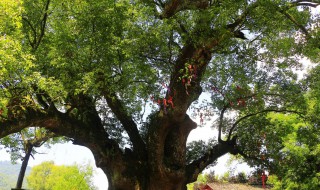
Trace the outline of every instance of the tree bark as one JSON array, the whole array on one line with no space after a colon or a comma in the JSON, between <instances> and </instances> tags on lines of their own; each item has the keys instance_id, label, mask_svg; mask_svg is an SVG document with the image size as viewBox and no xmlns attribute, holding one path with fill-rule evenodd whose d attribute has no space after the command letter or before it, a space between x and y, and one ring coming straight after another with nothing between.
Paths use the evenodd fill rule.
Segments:
<instances>
[{"instance_id":1,"label":"tree bark","mask_svg":"<svg viewBox=\"0 0 320 190\"><path fill-rule=\"evenodd\" d=\"M188 165L186 164L179 166L174 164L180 159L172 159L170 154L163 159L158 158L146 160L134 160L138 157L132 157L132 152L128 150L121 156L116 154L113 160L108 159L108 158L94 153L97 166L101 168L107 176L109 185L109 190L186 190L186 185L196 180L198 175L202 172L205 167L227 153L237 154L237 150L235 144L235 138L233 140L217 144L213 147L202 157ZM98 152L94 150L90 147L93 152ZM173 149L171 155L175 150ZM159 162L153 161L158 160Z\"/></svg>"}]
</instances>

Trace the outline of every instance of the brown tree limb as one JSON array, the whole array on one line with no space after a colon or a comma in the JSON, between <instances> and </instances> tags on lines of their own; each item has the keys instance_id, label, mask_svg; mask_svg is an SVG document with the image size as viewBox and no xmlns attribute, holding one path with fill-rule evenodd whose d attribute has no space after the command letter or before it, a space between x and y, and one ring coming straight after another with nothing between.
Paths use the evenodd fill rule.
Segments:
<instances>
[{"instance_id":1,"label":"brown tree limb","mask_svg":"<svg viewBox=\"0 0 320 190\"><path fill-rule=\"evenodd\" d=\"M298 0L291 3L292 6L307 6L315 8L320 5L319 1L311 0L313 1L302 0Z\"/></svg>"},{"instance_id":2,"label":"brown tree limb","mask_svg":"<svg viewBox=\"0 0 320 190\"><path fill-rule=\"evenodd\" d=\"M280 10L278 11L282 14L293 23L308 37L309 37L309 33L305 27L296 20L295 19L294 17L284 10Z\"/></svg>"},{"instance_id":3,"label":"brown tree limb","mask_svg":"<svg viewBox=\"0 0 320 190\"><path fill-rule=\"evenodd\" d=\"M99 155L105 157L109 157L107 152L111 151L116 154L122 155L122 152L118 145L115 141L108 138L108 135L102 126L103 131L94 129L98 126L93 126L89 124L86 124L63 113L58 112L53 114L48 114L41 111L35 111L34 109L33 113L25 113L25 116L18 119L14 118L10 120L4 120L0 121L0 138L4 137L13 133L16 133L26 128L31 127L39 127L44 128L52 132L58 136L64 136L69 138L73 140L75 144L84 145L92 150L97 150Z\"/></svg>"},{"instance_id":4,"label":"brown tree limb","mask_svg":"<svg viewBox=\"0 0 320 190\"><path fill-rule=\"evenodd\" d=\"M203 9L205 9L209 7L210 5L210 1L208 0L170 0L172 1L168 1L164 6L164 9L161 15L161 18L169 18L176 14L177 13L184 10Z\"/></svg>"},{"instance_id":5,"label":"brown tree limb","mask_svg":"<svg viewBox=\"0 0 320 190\"><path fill-rule=\"evenodd\" d=\"M206 67L211 59L212 53L216 47L218 47L220 43L228 37L228 35L222 34L218 34L214 29L209 33L213 36L209 36L205 44L197 44L200 42L195 42L191 39L188 40L182 49L180 54L176 61L174 70L171 76L169 88L175 92L174 98L174 103L180 109L174 109L174 118L180 118L180 121L182 121L184 117L185 112L193 101L201 94L202 90L200 84L201 78L206 69ZM238 29L237 27L241 26L250 12L257 7L258 7L258 3L254 3L249 6L232 24L228 24L225 28L235 35L233 36L245 39L245 38ZM182 84L183 74L180 72L187 72L186 70L187 64L196 66L196 70L197 76L193 78L191 77L189 84ZM179 3L179 1L173 1L170 3ZM192 32L195 36L197 31ZM167 94L167 99L168 96L173 94Z\"/></svg>"},{"instance_id":6,"label":"brown tree limb","mask_svg":"<svg viewBox=\"0 0 320 190\"><path fill-rule=\"evenodd\" d=\"M143 141L140 135L136 124L132 118L127 112L126 109L123 104L116 95L115 93L112 93L107 90L104 90L104 97L106 100L108 105L112 111L121 123L128 134L131 141L133 145L133 149L136 151L137 155L141 155L139 156L145 155L146 149L145 143Z\"/></svg>"},{"instance_id":7,"label":"brown tree limb","mask_svg":"<svg viewBox=\"0 0 320 190\"><path fill-rule=\"evenodd\" d=\"M0 138L2 138L8 135L19 132L25 128L30 127L32 127L34 123L40 122L45 120L47 116L44 113L40 112L35 112L31 114L30 114L26 117L18 118L20 119L12 118L13 119L3 118L0 122Z\"/></svg>"},{"instance_id":8,"label":"brown tree limb","mask_svg":"<svg viewBox=\"0 0 320 190\"><path fill-rule=\"evenodd\" d=\"M228 106L224 106L220 113L219 119L218 134L218 141L219 143L222 142L222 137L221 139L222 134L223 120L225 111L227 110Z\"/></svg>"},{"instance_id":9,"label":"brown tree limb","mask_svg":"<svg viewBox=\"0 0 320 190\"><path fill-rule=\"evenodd\" d=\"M62 113L58 111L42 110L35 110L32 108L26 108L26 111L20 114L18 118L14 117L10 120L0 120L0 138L19 131L28 127L40 127L48 130L59 136L65 136L72 140L74 144L80 145L89 148L92 152L96 161L96 165L103 168L108 176L110 178L110 173L120 171L116 168L125 168L128 164L126 159L124 159L124 154L116 141L110 139L102 124L98 114L95 109L94 102L90 98L80 95L73 98L78 102L77 108L82 114L86 114L84 118L75 118L67 113ZM30 110L33 112L28 112Z\"/></svg>"},{"instance_id":10,"label":"brown tree limb","mask_svg":"<svg viewBox=\"0 0 320 190\"><path fill-rule=\"evenodd\" d=\"M226 153L237 154L239 153L239 150L236 145L236 138L234 138L234 139L220 143L209 149L203 156L198 159L187 165L186 170L187 183L193 182L196 181L198 174L202 172L207 166L215 161L220 157L226 154Z\"/></svg>"}]
</instances>

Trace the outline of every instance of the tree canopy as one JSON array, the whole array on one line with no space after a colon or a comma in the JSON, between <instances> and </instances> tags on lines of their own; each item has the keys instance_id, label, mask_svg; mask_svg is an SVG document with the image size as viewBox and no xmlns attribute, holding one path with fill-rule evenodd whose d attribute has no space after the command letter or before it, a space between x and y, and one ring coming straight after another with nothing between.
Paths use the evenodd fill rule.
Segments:
<instances>
[{"instance_id":1,"label":"tree canopy","mask_svg":"<svg viewBox=\"0 0 320 190\"><path fill-rule=\"evenodd\" d=\"M319 6L319 1L267 0L224 0L75 0L3 0L0 4L0 138L30 127L40 127L88 148L92 151L97 164L107 175L110 189L186 189L186 184L196 180L199 173L218 158L226 153L241 154L248 158L260 157L263 148L257 148L260 143L266 141L265 135L273 138L274 146L280 147L284 136L291 133L280 130L273 134L273 128L279 129L269 116L271 112L300 116L307 115L308 101L306 97L307 92L318 80L307 82L300 81L295 71L301 66L301 59L306 58L315 63L320 61L320 49L319 14L314 10ZM186 143L189 133L198 126L194 119L200 119L199 126L210 121L219 132L218 139L207 144L196 142L187 147ZM207 101L199 101L200 94L205 94Z\"/></svg>"}]
</instances>

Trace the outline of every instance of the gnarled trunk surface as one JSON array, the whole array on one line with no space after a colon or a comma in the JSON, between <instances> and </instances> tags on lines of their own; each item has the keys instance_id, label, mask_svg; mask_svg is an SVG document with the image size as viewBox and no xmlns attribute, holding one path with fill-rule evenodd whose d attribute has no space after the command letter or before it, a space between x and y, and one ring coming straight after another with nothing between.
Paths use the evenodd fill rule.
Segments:
<instances>
[{"instance_id":1,"label":"gnarled trunk surface","mask_svg":"<svg viewBox=\"0 0 320 190\"><path fill-rule=\"evenodd\" d=\"M174 190L182 190L186 189L186 184L190 183L196 180L198 175L206 166L214 161L221 156L229 152L236 153L235 140L228 142L221 142L213 147L202 157L188 164L186 162L186 145L187 137L192 129L196 128L196 124L186 114L183 121L179 123L170 120L166 117L156 115L151 124L147 144L147 148L143 154L137 155L132 149L127 149L123 152L118 150L108 151L99 145L100 143L85 142L81 145L87 146L93 153L96 161L96 165L104 171L108 178L109 186L109 190L126 190L130 189L135 190ZM167 127L167 130L159 130L165 127Z\"/></svg>"}]
</instances>

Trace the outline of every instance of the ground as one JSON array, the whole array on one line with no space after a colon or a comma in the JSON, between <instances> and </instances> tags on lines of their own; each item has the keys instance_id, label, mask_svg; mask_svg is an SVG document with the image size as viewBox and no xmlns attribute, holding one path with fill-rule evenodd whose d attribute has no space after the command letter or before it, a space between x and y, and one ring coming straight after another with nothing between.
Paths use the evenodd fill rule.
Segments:
<instances>
[{"instance_id":1,"label":"ground","mask_svg":"<svg viewBox=\"0 0 320 190\"><path fill-rule=\"evenodd\" d=\"M211 187L215 190L261 190L264 188L260 187L255 187L243 184L239 184L225 183L213 183L215 184L211 184ZM270 188L265 188L268 189L272 189Z\"/></svg>"}]
</instances>

